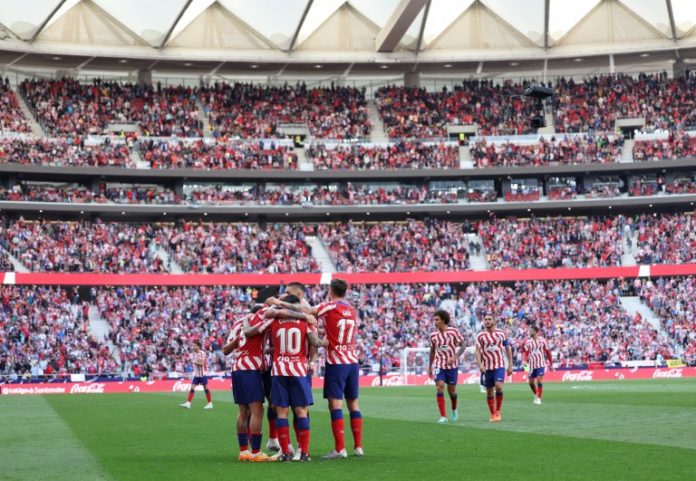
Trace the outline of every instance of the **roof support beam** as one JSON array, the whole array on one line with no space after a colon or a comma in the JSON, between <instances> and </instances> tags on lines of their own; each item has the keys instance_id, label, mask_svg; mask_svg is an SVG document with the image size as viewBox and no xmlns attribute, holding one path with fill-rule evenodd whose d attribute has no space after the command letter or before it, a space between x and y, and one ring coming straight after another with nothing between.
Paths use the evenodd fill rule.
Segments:
<instances>
[{"instance_id":1,"label":"roof support beam","mask_svg":"<svg viewBox=\"0 0 696 481\"><path fill-rule=\"evenodd\" d=\"M672 34L672 38L675 42L677 39L677 31L673 13L672 4L671 0L666 0L666 5L667 7L670 24Z\"/></svg>"},{"instance_id":2,"label":"roof support beam","mask_svg":"<svg viewBox=\"0 0 696 481\"><path fill-rule=\"evenodd\" d=\"M97 57L95 56L93 56L87 59L76 67L75 66L75 70L79 70L78 71L82 69Z\"/></svg>"},{"instance_id":3,"label":"roof support beam","mask_svg":"<svg viewBox=\"0 0 696 481\"><path fill-rule=\"evenodd\" d=\"M428 0L426 4L424 13L419 32L419 35L416 48L416 56L421 52L422 46L424 38L424 31L429 14L431 4L431 0Z\"/></svg>"},{"instance_id":4,"label":"roof support beam","mask_svg":"<svg viewBox=\"0 0 696 481\"><path fill-rule=\"evenodd\" d=\"M399 43L408 29L425 5L430 2L427 0L401 0L390 17L376 37L375 42L377 51L382 52L393 52L396 47Z\"/></svg>"},{"instance_id":5,"label":"roof support beam","mask_svg":"<svg viewBox=\"0 0 696 481\"><path fill-rule=\"evenodd\" d=\"M3 71L6 69L11 67L16 63L20 61L28 55L29 55L29 52L26 52L3 66Z\"/></svg>"},{"instance_id":6,"label":"roof support beam","mask_svg":"<svg viewBox=\"0 0 696 481\"><path fill-rule=\"evenodd\" d=\"M288 48L288 52L291 52L295 47L299 34L308 14L311 7L314 1L315 0L308 0L308 1L302 15L297 27L294 33L290 44Z\"/></svg>"},{"instance_id":7,"label":"roof support beam","mask_svg":"<svg viewBox=\"0 0 696 481\"><path fill-rule=\"evenodd\" d=\"M159 49L165 48L174 30L179 23L181 19L191 4L193 0L187 0L179 13L170 27L165 36L159 47Z\"/></svg>"},{"instance_id":8,"label":"roof support beam","mask_svg":"<svg viewBox=\"0 0 696 481\"><path fill-rule=\"evenodd\" d=\"M548 51L549 45L549 29L550 7L550 0L545 0L544 19L544 49Z\"/></svg>"},{"instance_id":9,"label":"roof support beam","mask_svg":"<svg viewBox=\"0 0 696 481\"><path fill-rule=\"evenodd\" d=\"M38 37L40 33L41 33L48 23L55 15L66 2L68 0L61 0L56 6L49 14L44 20L33 35L31 39L30 38L30 43L33 43Z\"/></svg>"}]
</instances>

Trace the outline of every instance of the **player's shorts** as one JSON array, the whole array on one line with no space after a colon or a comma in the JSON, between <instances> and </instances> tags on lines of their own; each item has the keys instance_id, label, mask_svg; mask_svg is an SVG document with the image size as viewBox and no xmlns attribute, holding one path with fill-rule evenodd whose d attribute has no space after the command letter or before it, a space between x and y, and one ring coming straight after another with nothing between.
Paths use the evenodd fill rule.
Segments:
<instances>
[{"instance_id":1,"label":"player's shorts","mask_svg":"<svg viewBox=\"0 0 696 481\"><path fill-rule=\"evenodd\" d=\"M271 391L272 381L271 370L269 369L267 370L261 371L264 393L266 398L270 401L271 397Z\"/></svg>"},{"instance_id":2,"label":"player's shorts","mask_svg":"<svg viewBox=\"0 0 696 481\"><path fill-rule=\"evenodd\" d=\"M437 368L435 371L435 381L436 383L441 381L448 385L457 385L459 371L458 368L442 369L444 368Z\"/></svg>"},{"instance_id":3,"label":"player's shorts","mask_svg":"<svg viewBox=\"0 0 696 481\"><path fill-rule=\"evenodd\" d=\"M493 388L497 382L504 382L505 378L505 368L498 368L493 370L486 370L484 374L482 374L483 384L486 388Z\"/></svg>"},{"instance_id":4,"label":"player's shorts","mask_svg":"<svg viewBox=\"0 0 696 481\"><path fill-rule=\"evenodd\" d=\"M544 376L545 372L545 367L539 367L541 368L536 368L532 370L530 370L529 375L529 379L533 379L540 376Z\"/></svg>"},{"instance_id":5,"label":"player's shorts","mask_svg":"<svg viewBox=\"0 0 696 481\"><path fill-rule=\"evenodd\" d=\"M311 405L312 399L311 388L306 377L280 376L272 376L272 386L271 397L274 406L281 407L305 407Z\"/></svg>"},{"instance_id":6,"label":"player's shorts","mask_svg":"<svg viewBox=\"0 0 696 481\"><path fill-rule=\"evenodd\" d=\"M327 363L325 367L323 397L326 399L337 399L341 400L345 397L347 399L358 399L359 393L359 363L345 364L329 364Z\"/></svg>"},{"instance_id":7,"label":"player's shorts","mask_svg":"<svg viewBox=\"0 0 696 481\"><path fill-rule=\"evenodd\" d=\"M208 381L208 380L207 376L197 376L192 378L192 387L198 385L202 385L207 387Z\"/></svg>"},{"instance_id":8,"label":"player's shorts","mask_svg":"<svg viewBox=\"0 0 696 481\"><path fill-rule=\"evenodd\" d=\"M247 405L256 402L263 402L265 397L263 381L261 372L257 370L239 370L232 373L232 389L235 404L242 405Z\"/></svg>"}]
</instances>

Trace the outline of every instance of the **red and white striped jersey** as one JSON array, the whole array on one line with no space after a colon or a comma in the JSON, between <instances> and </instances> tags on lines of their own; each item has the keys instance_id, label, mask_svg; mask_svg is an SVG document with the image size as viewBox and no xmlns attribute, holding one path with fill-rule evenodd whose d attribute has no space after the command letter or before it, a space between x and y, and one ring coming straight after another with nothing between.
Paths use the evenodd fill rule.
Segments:
<instances>
[{"instance_id":1,"label":"red and white striped jersey","mask_svg":"<svg viewBox=\"0 0 696 481\"><path fill-rule=\"evenodd\" d=\"M308 353L307 332L315 332L315 328L303 320L289 319L267 318L258 328L260 333L270 332L273 345L273 364L271 374L277 376L305 377L307 375Z\"/></svg>"},{"instance_id":2,"label":"red and white striped jersey","mask_svg":"<svg viewBox=\"0 0 696 481\"><path fill-rule=\"evenodd\" d=\"M458 368L459 364L459 360L456 354L463 341L463 337L459 331L453 327L448 327L444 332L436 331L431 333L429 337L430 346L435 350L434 358L432 367L443 369L447 369Z\"/></svg>"},{"instance_id":3,"label":"red and white striped jersey","mask_svg":"<svg viewBox=\"0 0 696 481\"><path fill-rule=\"evenodd\" d=\"M193 373L194 377L201 377L205 375L206 370L207 356L205 352L201 350L197 353L194 353L192 357L193 369Z\"/></svg>"},{"instance_id":4,"label":"red and white striped jersey","mask_svg":"<svg viewBox=\"0 0 696 481\"><path fill-rule=\"evenodd\" d=\"M496 329L491 333L485 330L478 334L476 341L481 354L482 363L485 370L492 370L505 367L505 348L509 343L507 334L502 329Z\"/></svg>"},{"instance_id":5,"label":"red and white striped jersey","mask_svg":"<svg viewBox=\"0 0 696 481\"><path fill-rule=\"evenodd\" d=\"M355 340L358 326L357 315L355 309L343 300L333 302L327 302L320 304L317 308L317 315L319 323L323 323L329 344L326 348L326 364L350 364L359 363L358 358L355 348Z\"/></svg>"},{"instance_id":6,"label":"red and white striped jersey","mask_svg":"<svg viewBox=\"0 0 696 481\"><path fill-rule=\"evenodd\" d=\"M525 342L524 349L528 356L528 360L530 369L534 369L546 367L546 352L548 349L548 345L546 340L542 338L535 339L530 339Z\"/></svg>"},{"instance_id":7,"label":"red and white striped jersey","mask_svg":"<svg viewBox=\"0 0 696 481\"><path fill-rule=\"evenodd\" d=\"M238 343L232 369L233 371L254 370L263 370L265 365L263 352L264 340L263 336L255 336L248 339L243 332L243 324L247 315L235 321L230 335L231 340L238 339ZM252 316L249 325L253 326L263 322L258 316Z\"/></svg>"}]
</instances>

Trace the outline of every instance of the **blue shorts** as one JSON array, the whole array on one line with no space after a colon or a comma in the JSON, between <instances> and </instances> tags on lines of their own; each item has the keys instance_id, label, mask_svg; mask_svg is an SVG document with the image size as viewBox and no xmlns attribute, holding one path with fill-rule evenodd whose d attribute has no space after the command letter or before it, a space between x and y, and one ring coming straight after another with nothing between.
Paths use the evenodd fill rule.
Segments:
<instances>
[{"instance_id":1,"label":"blue shorts","mask_svg":"<svg viewBox=\"0 0 696 481\"><path fill-rule=\"evenodd\" d=\"M312 399L311 388L306 377L280 376L272 376L272 386L271 397L274 406L281 407L305 407L311 405Z\"/></svg>"},{"instance_id":2,"label":"blue shorts","mask_svg":"<svg viewBox=\"0 0 696 481\"><path fill-rule=\"evenodd\" d=\"M354 399L358 399L359 393L359 363L345 364L327 364L325 368L323 397L326 399L335 399L342 400L344 397L349 400Z\"/></svg>"},{"instance_id":3,"label":"blue shorts","mask_svg":"<svg viewBox=\"0 0 696 481\"><path fill-rule=\"evenodd\" d=\"M458 380L458 375L459 373L458 368L442 369L444 368L437 368L435 371L435 381L436 383L441 381L448 385L456 385Z\"/></svg>"},{"instance_id":4,"label":"blue shorts","mask_svg":"<svg viewBox=\"0 0 696 481\"><path fill-rule=\"evenodd\" d=\"M232 389L235 404L242 405L247 405L255 402L259 402L263 403L265 395L262 376L260 371L254 370L241 370L232 372Z\"/></svg>"},{"instance_id":5,"label":"blue shorts","mask_svg":"<svg viewBox=\"0 0 696 481\"><path fill-rule=\"evenodd\" d=\"M544 376L545 372L545 367L540 367L542 368L536 368L532 370L530 370L529 375L529 379L533 379L540 376Z\"/></svg>"},{"instance_id":6,"label":"blue shorts","mask_svg":"<svg viewBox=\"0 0 696 481\"><path fill-rule=\"evenodd\" d=\"M309 372L306 376L307 381L309 386L309 399L310 403L307 406L314 405L314 402L312 390L312 376Z\"/></svg>"},{"instance_id":7,"label":"blue shorts","mask_svg":"<svg viewBox=\"0 0 696 481\"><path fill-rule=\"evenodd\" d=\"M261 372L262 379L265 398L269 400L269 404L271 400L271 387L272 383L271 378L271 370L269 369Z\"/></svg>"},{"instance_id":8,"label":"blue shorts","mask_svg":"<svg viewBox=\"0 0 696 481\"><path fill-rule=\"evenodd\" d=\"M504 382L505 378L505 368L498 368L493 370L486 370L484 374L482 374L483 384L486 388L493 388L497 382Z\"/></svg>"},{"instance_id":9,"label":"blue shorts","mask_svg":"<svg viewBox=\"0 0 696 481\"><path fill-rule=\"evenodd\" d=\"M197 385L202 385L207 387L208 381L208 380L207 376L201 376L197 377L193 377L191 386L193 387Z\"/></svg>"}]
</instances>

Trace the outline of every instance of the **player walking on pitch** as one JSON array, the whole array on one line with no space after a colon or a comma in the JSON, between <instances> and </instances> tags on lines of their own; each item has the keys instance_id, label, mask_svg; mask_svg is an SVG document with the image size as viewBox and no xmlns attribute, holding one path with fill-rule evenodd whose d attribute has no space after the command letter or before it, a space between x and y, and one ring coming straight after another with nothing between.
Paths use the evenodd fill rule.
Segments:
<instances>
[{"instance_id":1,"label":"player walking on pitch","mask_svg":"<svg viewBox=\"0 0 696 481\"><path fill-rule=\"evenodd\" d=\"M449 421L446 416L444 393L446 384L451 403L451 421L455 423L458 419L456 386L459 372L459 359L465 348L463 335L455 328L450 326L450 314L444 310L437 310L433 317L436 330L429 335L430 351L430 358L428 374L431 378L435 372L436 396L440 417L438 423L445 424Z\"/></svg>"},{"instance_id":2,"label":"player walking on pitch","mask_svg":"<svg viewBox=\"0 0 696 481\"><path fill-rule=\"evenodd\" d=\"M512 375L512 352L508 335L502 330L496 328L496 323L491 315L486 315L484 319L485 330L478 334L476 340L476 361L482 375L487 392L487 402L491 414L490 422L501 422L501 408L503 400L503 385L506 373L504 351L508 359L507 375Z\"/></svg>"},{"instance_id":3,"label":"player walking on pitch","mask_svg":"<svg viewBox=\"0 0 696 481\"><path fill-rule=\"evenodd\" d=\"M205 353L202 349L202 345L200 341L194 341L193 347L194 351L192 362L194 370L191 386L186 402L179 405L186 409L190 409L192 400L195 394L195 387L198 385L202 385L207 399L207 403L204 407L204 409L213 409L213 406L211 394L207 387L208 381L206 374L205 376L206 369L207 357Z\"/></svg>"},{"instance_id":4,"label":"player walking on pitch","mask_svg":"<svg viewBox=\"0 0 696 481\"><path fill-rule=\"evenodd\" d=\"M539 337L539 331L537 326L532 325L529 329L531 338L525 342L524 349L529 365L529 384L534 396L533 404L538 405L542 405L543 379L547 362L548 362L549 371L553 369L553 359L546 340Z\"/></svg>"}]
</instances>

